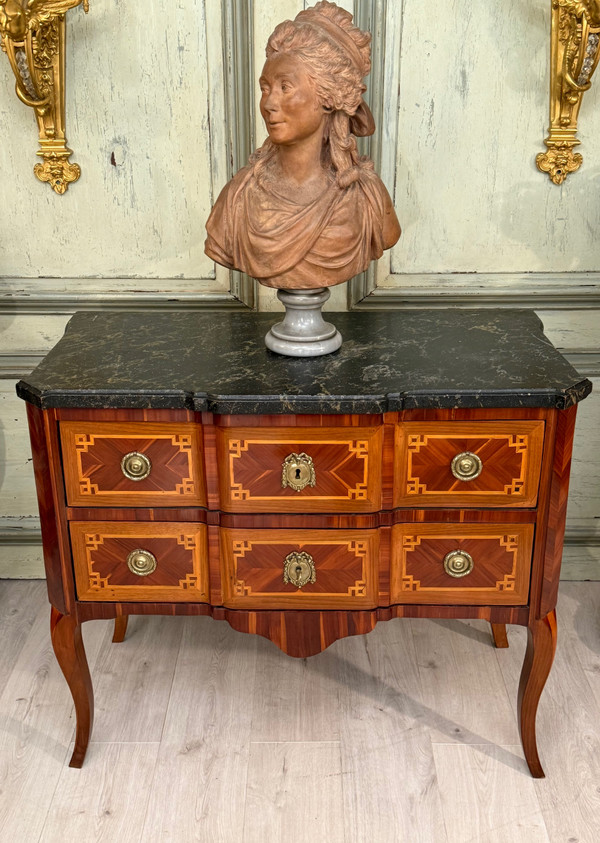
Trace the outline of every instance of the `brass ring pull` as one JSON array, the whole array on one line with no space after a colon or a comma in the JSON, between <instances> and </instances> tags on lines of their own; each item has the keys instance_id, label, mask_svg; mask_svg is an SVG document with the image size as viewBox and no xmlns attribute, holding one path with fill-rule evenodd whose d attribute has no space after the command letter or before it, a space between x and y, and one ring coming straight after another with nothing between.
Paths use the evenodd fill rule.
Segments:
<instances>
[{"instance_id":1,"label":"brass ring pull","mask_svg":"<svg viewBox=\"0 0 600 843\"><path fill-rule=\"evenodd\" d=\"M459 578L469 575L472 571L474 566L474 561L470 554L462 550L456 550L447 554L444 559L444 570L450 577Z\"/></svg>"},{"instance_id":2,"label":"brass ring pull","mask_svg":"<svg viewBox=\"0 0 600 843\"><path fill-rule=\"evenodd\" d=\"M316 582L316 571L314 561L312 556L305 552L293 552L288 555L284 561L284 570L283 579L286 584L290 583L294 585L298 588L301 588L308 583L312 583Z\"/></svg>"},{"instance_id":3,"label":"brass ring pull","mask_svg":"<svg viewBox=\"0 0 600 843\"><path fill-rule=\"evenodd\" d=\"M313 461L311 457L304 453L292 453L286 457L282 465L282 477L281 482L282 488L287 488L288 486L296 491L301 491L307 486L315 487L316 483L316 476Z\"/></svg>"},{"instance_id":4,"label":"brass ring pull","mask_svg":"<svg viewBox=\"0 0 600 843\"><path fill-rule=\"evenodd\" d=\"M126 454L121 460L121 469L124 476L128 479L134 481L139 481L147 478L150 474L152 467L150 459L145 454L136 451Z\"/></svg>"},{"instance_id":5,"label":"brass ring pull","mask_svg":"<svg viewBox=\"0 0 600 843\"><path fill-rule=\"evenodd\" d=\"M483 467L482 461L476 454L469 452L462 452L454 457L451 464L451 469L454 476L461 481L469 481L475 479L481 474Z\"/></svg>"},{"instance_id":6,"label":"brass ring pull","mask_svg":"<svg viewBox=\"0 0 600 843\"><path fill-rule=\"evenodd\" d=\"M141 549L137 549L128 554L127 559L127 566L132 573L139 576L147 576L153 573L157 567L157 561L155 556L149 551Z\"/></svg>"}]
</instances>

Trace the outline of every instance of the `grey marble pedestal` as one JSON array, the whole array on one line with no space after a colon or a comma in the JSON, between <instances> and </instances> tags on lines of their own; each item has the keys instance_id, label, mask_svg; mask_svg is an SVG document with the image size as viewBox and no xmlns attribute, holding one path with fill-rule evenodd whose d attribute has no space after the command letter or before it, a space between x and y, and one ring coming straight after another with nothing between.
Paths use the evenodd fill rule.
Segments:
<instances>
[{"instance_id":1,"label":"grey marble pedestal","mask_svg":"<svg viewBox=\"0 0 600 843\"><path fill-rule=\"evenodd\" d=\"M286 308L284 320L274 325L265 337L265 344L270 350L282 355L294 357L313 357L331 353L341 348L342 336L334 326L324 321L321 310L322 306L330 298L330 291L326 287L308 290L279 290L277 296Z\"/></svg>"}]
</instances>

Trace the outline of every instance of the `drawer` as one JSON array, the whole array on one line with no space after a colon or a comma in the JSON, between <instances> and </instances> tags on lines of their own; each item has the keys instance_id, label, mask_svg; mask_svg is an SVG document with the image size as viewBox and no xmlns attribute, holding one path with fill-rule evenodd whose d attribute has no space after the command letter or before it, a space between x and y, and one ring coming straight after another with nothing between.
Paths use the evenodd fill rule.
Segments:
<instances>
[{"instance_id":1,"label":"drawer","mask_svg":"<svg viewBox=\"0 0 600 843\"><path fill-rule=\"evenodd\" d=\"M186 423L170 424L130 423L64 422L60 425L67 503L73 506L135 506L150 507L207 505L203 469L201 433L199 426Z\"/></svg>"},{"instance_id":2,"label":"drawer","mask_svg":"<svg viewBox=\"0 0 600 843\"><path fill-rule=\"evenodd\" d=\"M71 522L70 527L77 594L79 601L140 601L207 602L209 597L208 578L207 528L204 524L140 522L133 523L87 522Z\"/></svg>"},{"instance_id":3,"label":"drawer","mask_svg":"<svg viewBox=\"0 0 600 843\"><path fill-rule=\"evenodd\" d=\"M234 512L300 512L377 511L381 504L382 428L264 428L220 428L218 433L219 477L223 510Z\"/></svg>"},{"instance_id":4,"label":"drawer","mask_svg":"<svg viewBox=\"0 0 600 843\"><path fill-rule=\"evenodd\" d=\"M377 569L379 538L378 530L245 530L223 529L221 533L222 576L224 604L234 608L353 609L374 608L377 604Z\"/></svg>"},{"instance_id":5,"label":"drawer","mask_svg":"<svg viewBox=\"0 0 600 843\"><path fill-rule=\"evenodd\" d=\"M391 599L393 603L408 603L522 605L528 603L529 585L534 526L530 524L436 524L403 524L392 527L391 578Z\"/></svg>"},{"instance_id":6,"label":"drawer","mask_svg":"<svg viewBox=\"0 0 600 843\"><path fill-rule=\"evenodd\" d=\"M396 432L394 507L421 507L432 506L455 507L532 507L536 505L540 475L544 430L544 421L485 421L481 422L410 422L397 425Z\"/></svg>"}]
</instances>

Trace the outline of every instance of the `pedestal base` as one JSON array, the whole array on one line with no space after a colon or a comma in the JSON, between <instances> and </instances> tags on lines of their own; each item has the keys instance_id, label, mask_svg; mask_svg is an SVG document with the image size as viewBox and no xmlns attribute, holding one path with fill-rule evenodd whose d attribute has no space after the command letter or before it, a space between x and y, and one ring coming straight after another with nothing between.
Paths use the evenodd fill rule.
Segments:
<instances>
[{"instance_id":1,"label":"pedestal base","mask_svg":"<svg viewBox=\"0 0 600 843\"><path fill-rule=\"evenodd\" d=\"M274 325L265 337L265 344L270 350L283 355L297 357L319 356L331 353L339 349L342 343L342 337L335 327L323 320L321 309L330 296L330 291L325 287L311 290L279 290L277 296L286 308L284 320Z\"/></svg>"}]
</instances>

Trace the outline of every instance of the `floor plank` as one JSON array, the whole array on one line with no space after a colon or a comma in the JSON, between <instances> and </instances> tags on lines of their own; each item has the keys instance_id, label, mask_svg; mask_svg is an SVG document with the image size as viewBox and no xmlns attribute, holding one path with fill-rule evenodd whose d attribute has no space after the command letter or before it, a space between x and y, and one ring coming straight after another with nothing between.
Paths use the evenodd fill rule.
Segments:
<instances>
[{"instance_id":1,"label":"floor plank","mask_svg":"<svg viewBox=\"0 0 600 843\"><path fill-rule=\"evenodd\" d=\"M60 773L69 760L69 744L74 735L75 721L72 701L69 690L52 651L50 640L50 610L45 597L0 695L0 841L37 841L57 785ZM93 664L104 637L106 624L95 624L87 631L86 644L89 662Z\"/></svg>"},{"instance_id":2,"label":"floor plank","mask_svg":"<svg viewBox=\"0 0 600 843\"><path fill-rule=\"evenodd\" d=\"M342 777L339 742L294 743L252 743L250 754L243 843L264 843L268 841L297 841L301 843L313 843L320 840L330 843L345 843L342 801Z\"/></svg>"},{"instance_id":3,"label":"floor plank","mask_svg":"<svg viewBox=\"0 0 600 843\"><path fill-rule=\"evenodd\" d=\"M418 667L423 689L423 701L435 714L437 722L430 722L432 742L437 743L458 742L492 746L518 744L520 741L514 714L514 702L507 694L495 655L488 623L477 621L416 620L412 625Z\"/></svg>"},{"instance_id":4,"label":"floor plank","mask_svg":"<svg viewBox=\"0 0 600 843\"><path fill-rule=\"evenodd\" d=\"M322 653L308 659L297 659L289 657L267 640L259 639L258 644L256 687L253 704L251 741L269 741L279 742L300 741L335 741L339 739L339 709L338 688L331 648Z\"/></svg>"},{"instance_id":5,"label":"floor plank","mask_svg":"<svg viewBox=\"0 0 600 843\"><path fill-rule=\"evenodd\" d=\"M341 717L340 726L342 759L345 833L348 843L394 843L405 840L442 843L446 840L429 730L434 712L423 704L421 683L417 668L412 635L412 622L396 621L379 624L371 634L337 642L335 652L338 663Z\"/></svg>"},{"instance_id":6,"label":"floor plank","mask_svg":"<svg viewBox=\"0 0 600 843\"><path fill-rule=\"evenodd\" d=\"M84 623L84 638L101 712L83 770L67 768L74 728L73 702L50 647L48 603L41 583L26 584L0 584L0 641L5 630L4 672L0 692L0 840L18 843L50 843L61 840L227 843L330 840L348 843L520 843L597 843L600 829L600 583L562 583L558 611L558 652L538 713L538 743L547 778L536 782L529 776L518 740L501 740L516 733L516 696L526 637L524 628L508 627L509 649L495 650L486 623L397 620L379 624L371 634L340 640L319 657L298 661L287 658L264 639L234 632L226 623L204 618L133 618L124 644L111 644L112 622Z\"/></svg>"},{"instance_id":7,"label":"floor plank","mask_svg":"<svg viewBox=\"0 0 600 843\"><path fill-rule=\"evenodd\" d=\"M506 753L522 755L521 746L499 747L481 754L474 745L434 744L434 754L448 843L540 843L551 843L545 825L533 780L526 771L524 760L519 771L503 763Z\"/></svg>"},{"instance_id":8,"label":"floor plank","mask_svg":"<svg viewBox=\"0 0 600 843\"><path fill-rule=\"evenodd\" d=\"M242 841L245 807L244 800L249 755L257 638L233 631L226 623L204 618L187 618L175 674L153 786L153 794L144 828L144 843L208 841Z\"/></svg>"},{"instance_id":9,"label":"floor plank","mask_svg":"<svg viewBox=\"0 0 600 843\"><path fill-rule=\"evenodd\" d=\"M6 681L16 659L23 646L37 615L44 605L48 605L48 617L50 613L50 608L48 604L45 583L41 581L14 580L14 581L0 580L0 687L4 687Z\"/></svg>"},{"instance_id":10,"label":"floor plank","mask_svg":"<svg viewBox=\"0 0 600 843\"><path fill-rule=\"evenodd\" d=\"M136 616L131 618L125 640L117 644L111 643L104 647L95 669L93 678L94 682L96 709L93 740L110 742L155 742L161 739L182 632L185 619L180 617L158 616Z\"/></svg>"},{"instance_id":11,"label":"floor plank","mask_svg":"<svg viewBox=\"0 0 600 843\"><path fill-rule=\"evenodd\" d=\"M84 841L90 843L97 841L125 841L129 843L139 843L142 839L142 827L147 810L159 747L159 743L97 744L91 742L84 768L80 770L63 767L39 843L63 843L67 841Z\"/></svg>"}]
</instances>

